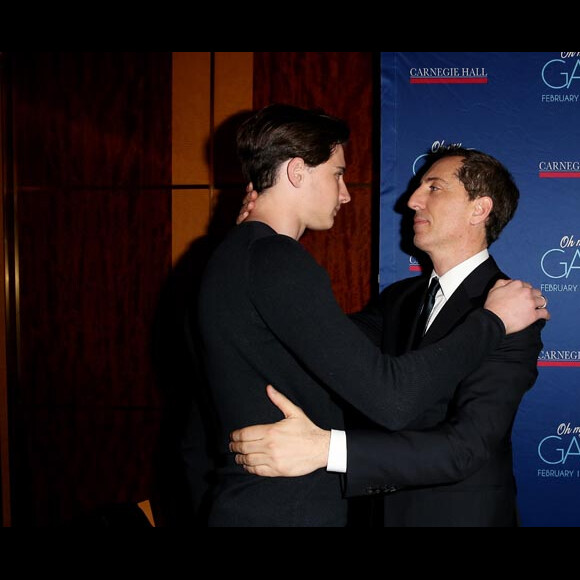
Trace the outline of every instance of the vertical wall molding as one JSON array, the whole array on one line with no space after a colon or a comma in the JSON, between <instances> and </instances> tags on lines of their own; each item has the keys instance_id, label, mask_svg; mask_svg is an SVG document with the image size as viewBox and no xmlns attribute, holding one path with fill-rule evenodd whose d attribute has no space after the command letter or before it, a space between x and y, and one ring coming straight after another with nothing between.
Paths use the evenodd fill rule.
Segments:
<instances>
[{"instance_id":1,"label":"vertical wall molding","mask_svg":"<svg viewBox=\"0 0 580 580\"><path fill-rule=\"evenodd\" d=\"M3 251L0 255L0 271L4 271L4 276L0 281L0 317L0 492L1 523L4 528L11 525L11 503L8 396L9 374L8 370L9 348L12 325L8 323L8 315L11 311L10 282L15 277L10 269L12 249L14 246L11 233L13 229L13 207L14 193L12 163L12 139L10 105L9 73L6 53L0 53L0 190L2 202L0 206L0 237L3 241Z\"/></svg>"},{"instance_id":2,"label":"vertical wall molding","mask_svg":"<svg viewBox=\"0 0 580 580\"><path fill-rule=\"evenodd\" d=\"M224 123L238 114L253 107L253 52L173 52L173 137L172 141L173 163L173 197L172 206L173 260L174 266L180 260L194 241L206 235L218 203L223 200L222 194L230 188L238 194L244 191L239 175L232 175L235 164L229 150L225 153L222 136ZM228 133L227 140L232 141L233 135Z\"/></svg>"}]
</instances>

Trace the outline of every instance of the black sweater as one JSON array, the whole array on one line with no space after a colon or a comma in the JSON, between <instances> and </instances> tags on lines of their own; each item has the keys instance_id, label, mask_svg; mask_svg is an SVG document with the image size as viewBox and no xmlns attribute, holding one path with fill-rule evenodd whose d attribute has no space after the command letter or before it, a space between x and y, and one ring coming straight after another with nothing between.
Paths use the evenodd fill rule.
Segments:
<instances>
[{"instance_id":1,"label":"black sweater","mask_svg":"<svg viewBox=\"0 0 580 580\"><path fill-rule=\"evenodd\" d=\"M212 256L202 282L199 306L200 328L205 346L208 378L221 429L220 449L228 459L220 472L220 479L210 520L210 526L342 526L346 520L346 504L341 498L340 477L322 470L302 478L267 479L248 475L228 455L229 434L233 430L250 425L275 422L283 418L264 393L266 385L272 384L306 412L317 425L326 429L344 427L343 410L345 401L376 423L390 430L400 430L438 399L451 397L458 381L477 367L486 355L498 345L506 332L501 321L490 312L478 309L450 336L429 348L396 357L382 354L342 311L334 297L328 276L301 244L288 237L279 235L266 225L258 222L249 222L235 228Z\"/></svg>"}]
</instances>

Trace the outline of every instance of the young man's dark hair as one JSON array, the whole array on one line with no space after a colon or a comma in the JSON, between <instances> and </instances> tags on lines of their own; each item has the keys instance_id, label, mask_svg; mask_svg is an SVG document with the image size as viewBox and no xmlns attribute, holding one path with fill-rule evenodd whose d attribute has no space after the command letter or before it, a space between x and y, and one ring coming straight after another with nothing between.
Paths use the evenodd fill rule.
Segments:
<instances>
[{"instance_id":1,"label":"young man's dark hair","mask_svg":"<svg viewBox=\"0 0 580 580\"><path fill-rule=\"evenodd\" d=\"M280 165L289 159L300 157L309 167L316 167L328 161L338 145L344 145L349 139L350 131L345 121L328 115L321 110L309 110L289 105L273 104L259 111L243 123L238 132L237 141L238 153L245 178L254 185L255 189L259 194L275 185L277 173Z\"/></svg>"}]
</instances>

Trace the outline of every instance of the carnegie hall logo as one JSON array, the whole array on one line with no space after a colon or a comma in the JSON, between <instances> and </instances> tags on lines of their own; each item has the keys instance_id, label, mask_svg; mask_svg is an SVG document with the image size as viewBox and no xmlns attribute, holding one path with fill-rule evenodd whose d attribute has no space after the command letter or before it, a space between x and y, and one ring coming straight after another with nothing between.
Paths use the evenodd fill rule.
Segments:
<instances>
[{"instance_id":1,"label":"carnegie hall logo","mask_svg":"<svg viewBox=\"0 0 580 580\"><path fill-rule=\"evenodd\" d=\"M560 350L547 348L549 349L542 350L538 359L538 366L541 367L576 368L580 368L580 350Z\"/></svg>"},{"instance_id":2,"label":"carnegie hall logo","mask_svg":"<svg viewBox=\"0 0 580 580\"><path fill-rule=\"evenodd\" d=\"M477 68L466 66L460 67L415 67L411 68L409 73L411 85L431 85L444 84L448 85L453 84L457 85L462 84L488 84L488 73L486 68Z\"/></svg>"},{"instance_id":3,"label":"carnegie hall logo","mask_svg":"<svg viewBox=\"0 0 580 580\"><path fill-rule=\"evenodd\" d=\"M563 52L557 53L556 57L549 60L542 66L541 75L544 91L541 97L542 102L548 104L578 104L580 101L580 52Z\"/></svg>"},{"instance_id":4,"label":"carnegie hall logo","mask_svg":"<svg viewBox=\"0 0 580 580\"><path fill-rule=\"evenodd\" d=\"M539 170L539 175L541 179L580 179L580 160L557 160L553 161L541 161L538 166Z\"/></svg>"},{"instance_id":5,"label":"carnegie hall logo","mask_svg":"<svg viewBox=\"0 0 580 580\"><path fill-rule=\"evenodd\" d=\"M422 272L422 268L419 262L415 257L411 256L410 255L409 262L409 272L415 273L419 273Z\"/></svg>"}]
</instances>

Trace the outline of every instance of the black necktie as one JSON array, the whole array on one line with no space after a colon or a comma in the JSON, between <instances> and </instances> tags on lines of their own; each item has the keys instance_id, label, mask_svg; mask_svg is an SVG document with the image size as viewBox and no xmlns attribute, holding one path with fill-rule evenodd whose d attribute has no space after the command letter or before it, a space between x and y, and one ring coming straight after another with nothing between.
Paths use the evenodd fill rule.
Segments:
<instances>
[{"instance_id":1,"label":"black necktie","mask_svg":"<svg viewBox=\"0 0 580 580\"><path fill-rule=\"evenodd\" d=\"M416 335L415 345L419 342L425 333L427 324L434 305L437 294L441 288L438 277L434 277L431 281L419 318L416 329Z\"/></svg>"}]
</instances>

